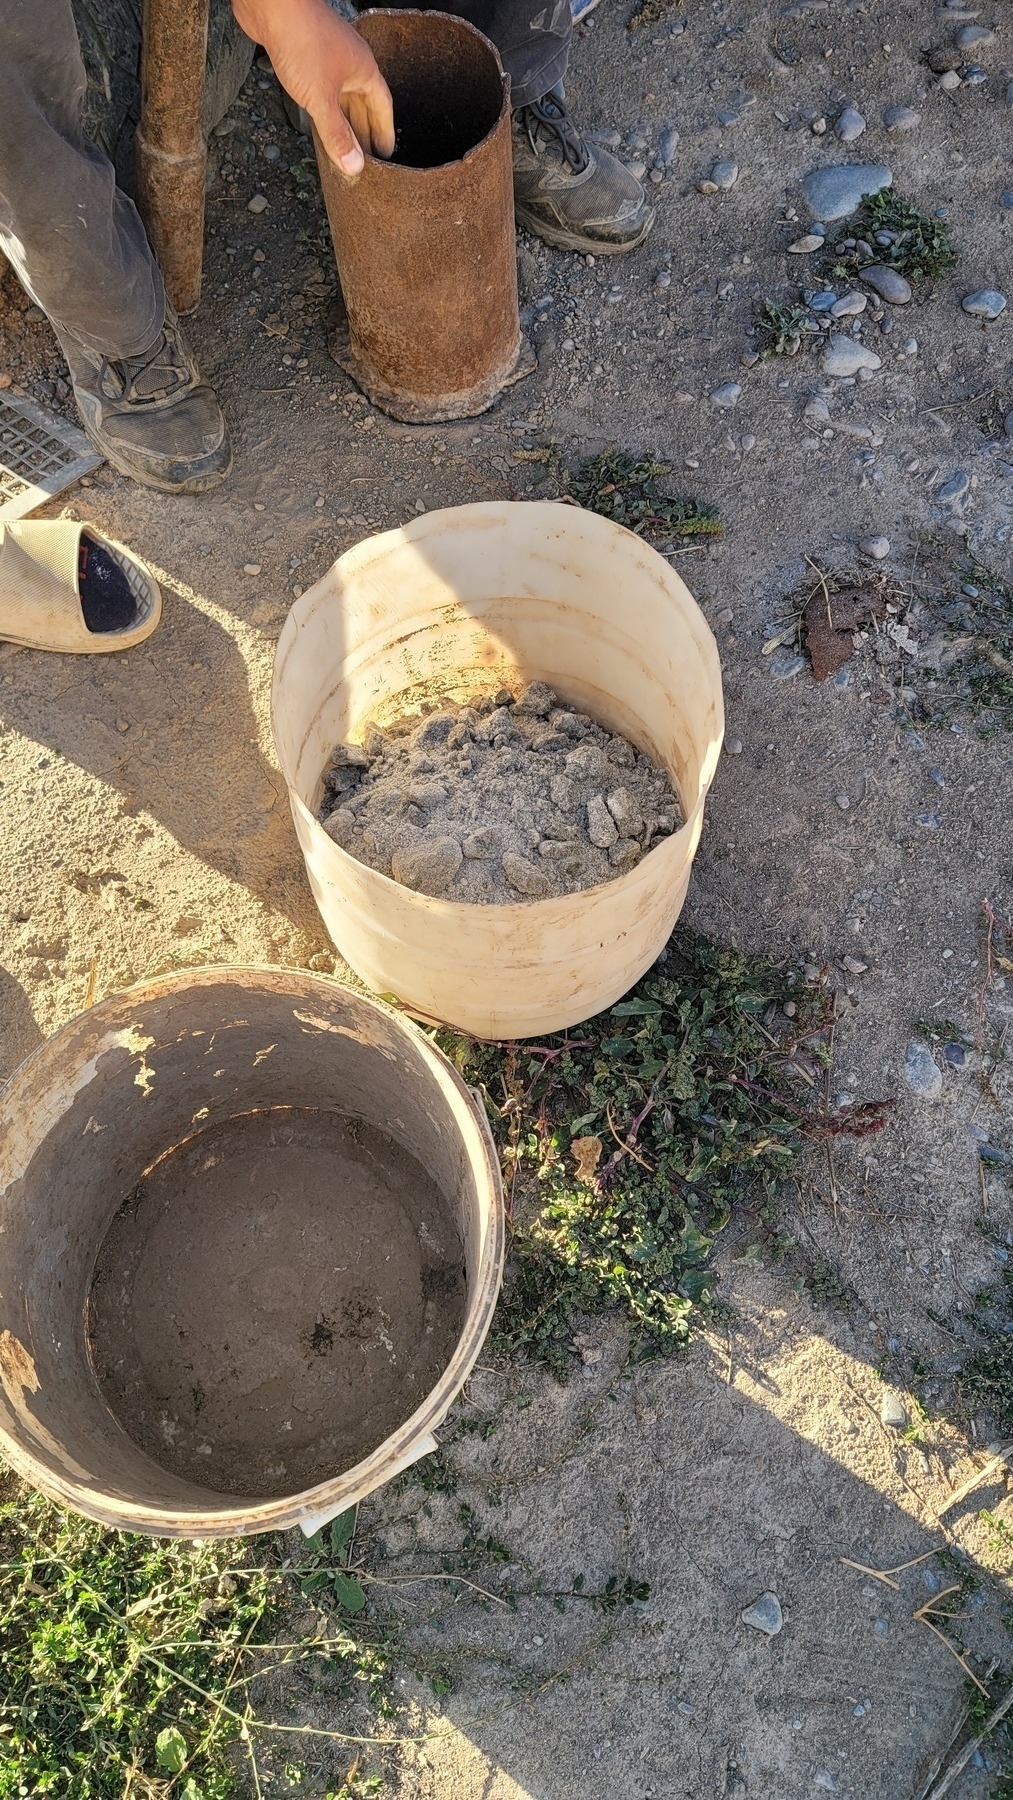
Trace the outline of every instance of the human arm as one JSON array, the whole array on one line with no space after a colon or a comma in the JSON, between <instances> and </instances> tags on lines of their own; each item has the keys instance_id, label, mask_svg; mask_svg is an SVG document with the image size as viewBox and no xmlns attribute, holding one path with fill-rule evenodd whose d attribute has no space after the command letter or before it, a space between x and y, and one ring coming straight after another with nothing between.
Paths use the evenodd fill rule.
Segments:
<instances>
[{"instance_id":1,"label":"human arm","mask_svg":"<svg viewBox=\"0 0 1013 1800\"><path fill-rule=\"evenodd\" d=\"M363 151L389 157L395 148L392 98L370 49L355 27L336 15L325 0L232 0L234 15L243 32L265 48L279 80L295 101L310 114L323 148L337 169L353 180L363 168Z\"/></svg>"}]
</instances>

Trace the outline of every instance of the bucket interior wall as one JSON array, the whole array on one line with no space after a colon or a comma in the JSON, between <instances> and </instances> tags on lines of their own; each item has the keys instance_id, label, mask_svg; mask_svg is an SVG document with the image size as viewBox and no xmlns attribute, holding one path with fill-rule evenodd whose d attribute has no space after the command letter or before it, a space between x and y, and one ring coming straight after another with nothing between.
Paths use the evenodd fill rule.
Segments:
<instances>
[{"instance_id":1,"label":"bucket interior wall","mask_svg":"<svg viewBox=\"0 0 1013 1800\"><path fill-rule=\"evenodd\" d=\"M392 94L396 131L394 163L423 170L459 160L495 127L503 104L503 80L486 45L475 34L430 28L408 36L401 21L366 18L362 27Z\"/></svg>"},{"instance_id":2,"label":"bucket interior wall","mask_svg":"<svg viewBox=\"0 0 1013 1800\"><path fill-rule=\"evenodd\" d=\"M85 1330L86 1307L97 1255L114 1216L142 1173L173 1144L259 1108L313 1108L361 1119L417 1157L443 1196L464 1247L470 1317L463 1336L475 1337L474 1304L481 1297L483 1336L491 1310L489 1276L498 1227L487 1179L491 1165L463 1086L445 1079L427 1045L389 1014L336 985L278 971L202 971L181 989L175 977L103 1003L38 1050L5 1090L5 1132L0 1159L0 1230L4 1247L4 1278L0 1300L0 1422L13 1448L44 1467L46 1490L112 1522L196 1534L227 1511L231 1529L265 1529L263 1495L229 1496L167 1472L129 1438L109 1409L91 1364ZM451 1370L420 1410L440 1418L462 1379ZM389 1442L408 1443L411 1420Z\"/></svg>"}]
</instances>

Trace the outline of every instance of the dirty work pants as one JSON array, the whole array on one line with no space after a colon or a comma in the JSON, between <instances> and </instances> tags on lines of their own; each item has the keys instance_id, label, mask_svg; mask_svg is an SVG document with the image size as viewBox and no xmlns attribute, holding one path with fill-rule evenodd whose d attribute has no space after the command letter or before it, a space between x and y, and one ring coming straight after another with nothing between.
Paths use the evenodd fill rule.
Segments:
<instances>
[{"instance_id":1,"label":"dirty work pants","mask_svg":"<svg viewBox=\"0 0 1013 1800\"><path fill-rule=\"evenodd\" d=\"M163 323L165 302L163 283L134 205L116 186L112 164L82 135L82 108L86 79L70 0L0 0L0 245L30 293L54 324L110 360L139 354L154 341ZM515 106L539 98L565 74L571 31L569 0L447 0L442 9L471 20L495 42L512 80Z\"/></svg>"}]
</instances>

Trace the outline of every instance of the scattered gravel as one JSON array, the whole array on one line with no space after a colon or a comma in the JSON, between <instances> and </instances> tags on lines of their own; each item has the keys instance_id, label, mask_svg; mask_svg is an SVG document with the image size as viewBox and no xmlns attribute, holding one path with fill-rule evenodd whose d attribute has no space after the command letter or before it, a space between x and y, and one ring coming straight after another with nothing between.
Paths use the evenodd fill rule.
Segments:
<instances>
[{"instance_id":1,"label":"scattered gravel","mask_svg":"<svg viewBox=\"0 0 1013 1800\"><path fill-rule=\"evenodd\" d=\"M414 715L383 731L368 723L361 744L338 745L324 773L324 794L318 817L333 840L363 863L420 892L464 902L507 904L576 892L605 882L633 867L647 850L679 827L682 809L665 774L625 739L561 705L546 685L534 682L518 698L504 690L465 706L449 704L424 716Z\"/></svg>"}]
</instances>

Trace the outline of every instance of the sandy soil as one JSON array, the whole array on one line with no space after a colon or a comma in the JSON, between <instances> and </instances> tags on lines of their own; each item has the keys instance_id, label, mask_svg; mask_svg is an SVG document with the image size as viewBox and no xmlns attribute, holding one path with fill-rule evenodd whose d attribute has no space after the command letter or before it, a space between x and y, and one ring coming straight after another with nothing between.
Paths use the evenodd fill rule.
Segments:
<instances>
[{"instance_id":1,"label":"sandy soil","mask_svg":"<svg viewBox=\"0 0 1013 1800\"><path fill-rule=\"evenodd\" d=\"M209 200L207 290L192 333L217 383L236 441L236 471L210 500L165 500L103 472L63 499L151 560L165 584L162 630L141 651L109 662L0 651L0 1074L101 993L154 971L213 959L336 967L304 877L275 761L266 710L273 645L294 591L307 587L345 547L419 509L491 497L552 493L542 466L516 453L553 442L573 461L613 441L671 458L688 491L719 505L725 538L677 563L718 630L730 733L742 754L724 759L711 804L687 913L692 923L747 949L828 962L842 1010L833 1083L866 1098L897 1094L894 1123L880 1136L826 1164L815 1158L785 1223L826 1255L860 1298L852 1316L812 1307L787 1274L747 1259L749 1221L738 1224L723 1251L726 1333L675 1362L630 1372L620 1332L591 1334L582 1373L566 1388L522 1372L481 1373L465 1406L492 1434L457 1429L447 1457L464 1471L456 1495L427 1494L416 1485L371 1507L371 1522L407 1569L459 1536L462 1500L507 1545L515 1585L590 1589L617 1571L650 1584L644 1604L605 1614L593 1605L523 1599L517 1611L416 1588L407 1627L422 1657L453 1657L456 1685L441 1703L429 1687L406 1685L405 1718L431 1725L430 1742L391 1765L386 1792L425 1800L792 1800L825 1791L856 1800L913 1800L957 1723L966 1700L964 1674L946 1648L912 1614L930 1593L917 1566L894 1589L840 1564L842 1555L877 1569L916 1557L944 1540L941 1511L984 1456L982 1443L938 1425L911 1442L880 1422L881 1379L888 1358L917 1356L942 1371L954 1344L936 1318L952 1316L993 1270L971 1123L1004 1142L1002 1112L985 1102L971 1072L947 1072L941 1097L921 1100L902 1081L901 1062L915 1019L953 1017L973 1038L982 983L982 903L1010 910L1008 737L981 737L971 719L926 735L902 730L895 715L898 671L861 652L846 687L762 654L808 569L857 567L856 540L874 531L890 538L889 571L933 604L961 587L970 557L1010 575L1013 482L1005 472L996 420L1013 407L1012 308L988 329L960 311L960 296L982 286L1011 287L1013 118L1005 99L1013 41L997 7L998 40L981 53L988 80L949 94L932 87L919 52L961 22L907 0L877 6L696 1L631 35L608 2L577 36L570 99L587 123L641 135L652 152L673 123L682 138L674 167L657 187L658 223L648 244L630 260L590 266L523 240L518 253L525 321L537 346L539 370L482 420L429 429L395 426L369 411L328 359L323 322L334 277L314 191L284 169L308 154L284 123L276 88L256 71ZM946 206L963 262L921 290L877 344L883 369L830 401L834 419L871 425L877 445L809 430L801 416L820 379L811 359L741 364L755 300L800 282L798 179L818 163L884 158L900 190L930 212ZM44 324L9 298L0 316L0 363L28 392L60 364ZM962 1499L943 1521L976 1566L996 1566L978 1511L1003 1502L995 1482ZM846 99L869 129L851 149L813 133L801 109L833 118ZM744 1626L739 1612L767 1588L784 1612L782 1632L769 1642ZM964 1627L983 1653L1010 1657L992 1599ZM893 137L880 124L884 106L908 103L922 112L915 132ZM741 173L730 193L696 191L718 158L733 157ZM973 479L961 512L937 500L935 490L963 470ZM990 1226L1004 1232L1010 1209L1002 1179L992 1181ZM984 1796L993 1777L972 1767L951 1791ZM743 394L732 412L707 397L738 380ZM716 121L746 91L756 97L735 125ZM1010 1003L999 977L990 1016L1001 1025ZM336 1722L323 1689L304 1704ZM254 190L271 204L259 217L245 209Z\"/></svg>"}]
</instances>

